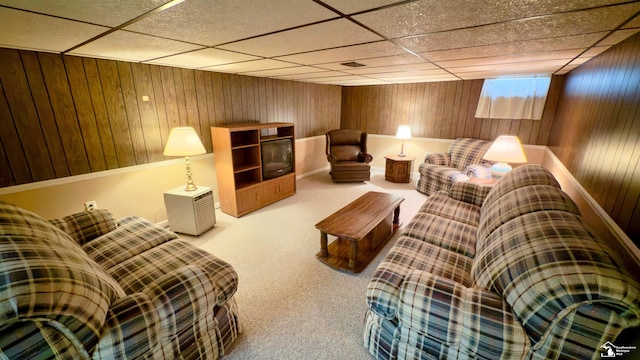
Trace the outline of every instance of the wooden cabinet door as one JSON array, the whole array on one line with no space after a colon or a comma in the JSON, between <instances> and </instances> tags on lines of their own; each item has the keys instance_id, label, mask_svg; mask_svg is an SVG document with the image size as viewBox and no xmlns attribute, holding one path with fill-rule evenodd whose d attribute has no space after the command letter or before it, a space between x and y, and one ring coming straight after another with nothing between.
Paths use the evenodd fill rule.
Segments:
<instances>
[{"instance_id":1,"label":"wooden cabinet door","mask_svg":"<svg viewBox=\"0 0 640 360\"><path fill-rule=\"evenodd\" d=\"M263 188L264 202L265 204L277 201L294 193L295 193L295 174L284 175L284 176L263 182Z\"/></svg>"},{"instance_id":2,"label":"wooden cabinet door","mask_svg":"<svg viewBox=\"0 0 640 360\"><path fill-rule=\"evenodd\" d=\"M236 202L237 200L237 211L239 215L246 213L261 207L263 203L262 185L259 184L254 186L248 187L237 191Z\"/></svg>"}]
</instances>

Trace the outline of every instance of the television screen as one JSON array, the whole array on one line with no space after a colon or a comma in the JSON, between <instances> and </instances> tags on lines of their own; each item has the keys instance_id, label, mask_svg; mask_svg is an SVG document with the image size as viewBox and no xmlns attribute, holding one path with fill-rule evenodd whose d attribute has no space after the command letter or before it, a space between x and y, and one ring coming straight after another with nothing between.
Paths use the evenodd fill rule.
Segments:
<instances>
[{"instance_id":1,"label":"television screen","mask_svg":"<svg viewBox=\"0 0 640 360\"><path fill-rule=\"evenodd\" d=\"M263 179L269 179L278 177L290 173L293 169L293 149L291 139L282 139L278 140L274 140L261 143L261 149L262 167Z\"/></svg>"}]
</instances>

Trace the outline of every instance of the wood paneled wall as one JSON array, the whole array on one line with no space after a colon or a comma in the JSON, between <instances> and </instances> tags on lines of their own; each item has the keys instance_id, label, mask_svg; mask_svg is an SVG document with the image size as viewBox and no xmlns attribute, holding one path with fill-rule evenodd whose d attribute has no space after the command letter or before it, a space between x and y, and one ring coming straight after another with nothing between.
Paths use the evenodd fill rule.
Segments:
<instances>
[{"instance_id":1,"label":"wood paneled wall","mask_svg":"<svg viewBox=\"0 0 640 360\"><path fill-rule=\"evenodd\" d=\"M637 245L640 246L640 33L617 45L566 75L565 85L561 95L549 143L551 149L573 175Z\"/></svg>"},{"instance_id":2,"label":"wood paneled wall","mask_svg":"<svg viewBox=\"0 0 640 360\"><path fill-rule=\"evenodd\" d=\"M210 126L235 124L252 121L267 122L294 122L297 138L321 135L340 124L341 87L142 64L0 48L0 187L70 176L164 160L162 153L170 128L177 126L192 126L198 131L207 151L212 152ZM150 100L142 101L144 95Z\"/></svg>"},{"instance_id":3,"label":"wood paneled wall","mask_svg":"<svg viewBox=\"0 0 640 360\"><path fill-rule=\"evenodd\" d=\"M343 87L341 126L345 128L361 129L370 133L394 136L399 124L409 124L414 137L453 139L460 137L469 137L492 140L499 135L517 135L526 144L546 145L549 135L563 79L559 76L553 76L542 120L478 119L474 117L482 88L483 80L458 81L351 87Z\"/></svg>"}]
</instances>

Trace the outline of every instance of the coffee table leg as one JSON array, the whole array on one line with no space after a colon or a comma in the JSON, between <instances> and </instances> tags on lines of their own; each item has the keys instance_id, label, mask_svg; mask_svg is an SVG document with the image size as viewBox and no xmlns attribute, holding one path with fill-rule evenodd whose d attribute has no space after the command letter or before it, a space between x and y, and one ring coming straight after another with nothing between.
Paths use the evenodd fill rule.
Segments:
<instances>
[{"instance_id":1,"label":"coffee table leg","mask_svg":"<svg viewBox=\"0 0 640 360\"><path fill-rule=\"evenodd\" d=\"M399 206L394 209L393 224L393 230L395 231L399 226L399 222L400 206L398 205Z\"/></svg>"},{"instance_id":2,"label":"coffee table leg","mask_svg":"<svg viewBox=\"0 0 640 360\"><path fill-rule=\"evenodd\" d=\"M328 240L327 233L321 231L321 235L320 244L321 248L320 252L320 256L325 257L329 256L328 255Z\"/></svg>"},{"instance_id":3,"label":"coffee table leg","mask_svg":"<svg viewBox=\"0 0 640 360\"><path fill-rule=\"evenodd\" d=\"M357 266L358 245L358 241L351 241L350 256L349 263L349 267L354 270Z\"/></svg>"}]
</instances>

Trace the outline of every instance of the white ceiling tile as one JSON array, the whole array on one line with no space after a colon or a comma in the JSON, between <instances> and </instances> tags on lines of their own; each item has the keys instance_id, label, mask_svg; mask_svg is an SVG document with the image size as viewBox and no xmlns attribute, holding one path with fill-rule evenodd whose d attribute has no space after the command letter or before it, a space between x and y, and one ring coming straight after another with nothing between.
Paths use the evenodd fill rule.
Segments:
<instances>
[{"instance_id":1,"label":"white ceiling tile","mask_svg":"<svg viewBox=\"0 0 640 360\"><path fill-rule=\"evenodd\" d=\"M594 44L607 34L604 31L598 33L534 40L469 47L447 50L424 52L418 52L423 56L431 61L438 62L448 60L498 56L504 56L520 54L535 53L547 51L557 51L569 49L585 49Z\"/></svg>"},{"instance_id":2,"label":"white ceiling tile","mask_svg":"<svg viewBox=\"0 0 640 360\"><path fill-rule=\"evenodd\" d=\"M292 67L276 69L248 72L242 74L246 75L259 76L274 77L278 76L298 74L305 73L314 73L319 72L324 70L313 67L305 66L295 66L297 67Z\"/></svg>"},{"instance_id":3,"label":"white ceiling tile","mask_svg":"<svg viewBox=\"0 0 640 360\"><path fill-rule=\"evenodd\" d=\"M397 65L391 66L387 66L369 67L369 66L354 68L349 68L345 67L344 71L353 74L362 74L360 75L369 74L382 73L405 72L409 72L430 70L439 70L439 67L434 64L425 62L418 64Z\"/></svg>"},{"instance_id":4,"label":"white ceiling tile","mask_svg":"<svg viewBox=\"0 0 640 360\"><path fill-rule=\"evenodd\" d=\"M612 9L606 8L533 18L522 20L448 31L399 40L398 42L415 52L435 51L485 45L490 45L553 38L563 33L564 36L586 34L611 30L620 24L628 17L628 13L623 10L640 11L640 3L621 5Z\"/></svg>"},{"instance_id":5,"label":"white ceiling tile","mask_svg":"<svg viewBox=\"0 0 640 360\"><path fill-rule=\"evenodd\" d=\"M403 55L399 55L376 57L361 59L350 59L353 61L364 64L369 67L387 66L404 65L408 64L425 63L425 60L421 57L411 54L405 54ZM314 66L330 70L339 70L350 69L343 65L344 61L338 61L340 62L318 64Z\"/></svg>"},{"instance_id":6,"label":"white ceiling tile","mask_svg":"<svg viewBox=\"0 0 640 360\"><path fill-rule=\"evenodd\" d=\"M222 72L243 73L255 71L276 69L288 67L296 66L296 64L289 63L281 61L268 59L263 59L259 60L256 60L234 63L222 65L214 66L204 68L204 70L218 71Z\"/></svg>"},{"instance_id":7,"label":"white ceiling tile","mask_svg":"<svg viewBox=\"0 0 640 360\"><path fill-rule=\"evenodd\" d=\"M340 76L345 76L349 74L342 73L338 71L317 71L319 72L314 72L295 74L285 75L281 76L288 79L297 80L306 80L319 79Z\"/></svg>"},{"instance_id":8,"label":"white ceiling tile","mask_svg":"<svg viewBox=\"0 0 640 360\"><path fill-rule=\"evenodd\" d=\"M616 0L520 0L516 1L469 0L348 0L183 0L112 0L108 1L88 0L0 0L0 46L164 65L340 85L440 81L457 79L446 70L466 79L549 72L564 73L640 31L640 1ZM341 64L354 61L367 65L362 68L350 68ZM85 42L89 42L73 51L68 50Z\"/></svg>"},{"instance_id":9,"label":"white ceiling tile","mask_svg":"<svg viewBox=\"0 0 640 360\"><path fill-rule=\"evenodd\" d=\"M226 64L258 59L257 57L216 49L208 48L186 53L165 57L150 61L149 63L173 66L181 67L196 68L208 67L209 66Z\"/></svg>"},{"instance_id":10,"label":"white ceiling tile","mask_svg":"<svg viewBox=\"0 0 640 360\"><path fill-rule=\"evenodd\" d=\"M133 61L146 61L161 57L193 50L200 48L199 46L181 42L154 37L125 31L117 31L99 39L80 47L70 52L70 54L82 56L91 56L101 58L117 59Z\"/></svg>"},{"instance_id":11,"label":"white ceiling tile","mask_svg":"<svg viewBox=\"0 0 640 360\"><path fill-rule=\"evenodd\" d=\"M452 69L468 66L497 65L504 64L516 64L520 63L523 66L534 61L539 61L560 60L559 63L567 62L576 57L582 52L582 49L570 49L572 50L557 51L553 51L541 53L536 53L488 57L483 57L444 61L436 62L439 66Z\"/></svg>"},{"instance_id":12,"label":"white ceiling tile","mask_svg":"<svg viewBox=\"0 0 640 360\"><path fill-rule=\"evenodd\" d=\"M516 3L509 1L481 0L456 0L438 1L422 0L354 16L355 19L391 38L445 31L460 28L466 28L495 23L501 23L514 20L532 17L540 18L541 16L596 6L601 6L619 1L520 1Z\"/></svg>"},{"instance_id":13,"label":"white ceiling tile","mask_svg":"<svg viewBox=\"0 0 640 360\"><path fill-rule=\"evenodd\" d=\"M141 20L127 27L128 29L164 37L211 46L238 40L332 18L337 17L337 14L311 1L287 0L238 0L228 1L188 0L172 8Z\"/></svg>"},{"instance_id":14,"label":"white ceiling tile","mask_svg":"<svg viewBox=\"0 0 640 360\"><path fill-rule=\"evenodd\" d=\"M310 65L337 62L353 61L359 59L364 59L378 57L383 57L403 54L407 54L403 49L387 41L382 41L373 43L357 45L332 49L316 51L312 52L294 55L278 57L277 59L303 64Z\"/></svg>"},{"instance_id":15,"label":"white ceiling tile","mask_svg":"<svg viewBox=\"0 0 640 360\"><path fill-rule=\"evenodd\" d=\"M54 52L61 52L67 50L108 30L108 28L84 23L41 15L7 8L0 7L0 46L4 47L26 49Z\"/></svg>"},{"instance_id":16,"label":"white ceiling tile","mask_svg":"<svg viewBox=\"0 0 640 360\"><path fill-rule=\"evenodd\" d=\"M341 0L322 0L322 2L341 12L345 14L351 14L367 10L379 8L388 5L404 1L405 0L351 0L347 1Z\"/></svg>"},{"instance_id":17,"label":"white ceiling tile","mask_svg":"<svg viewBox=\"0 0 640 360\"><path fill-rule=\"evenodd\" d=\"M100 25L111 26L118 26L130 20L164 4L171 2L171 0L140 1L122 0L97 1L79 0L48 1L6 0L0 0L0 5L6 5L39 13L46 14L69 19L78 20Z\"/></svg>"},{"instance_id":18,"label":"white ceiling tile","mask_svg":"<svg viewBox=\"0 0 640 360\"><path fill-rule=\"evenodd\" d=\"M618 43L639 32L640 28L635 29L631 29L615 31L615 32L607 37L597 44L599 46L609 46L614 45Z\"/></svg>"},{"instance_id":19,"label":"white ceiling tile","mask_svg":"<svg viewBox=\"0 0 640 360\"><path fill-rule=\"evenodd\" d=\"M220 48L266 57L272 57L343 46L381 40L380 37L345 19L330 21L263 36L220 46Z\"/></svg>"},{"instance_id":20,"label":"white ceiling tile","mask_svg":"<svg viewBox=\"0 0 640 360\"><path fill-rule=\"evenodd\" d=\"M611 47L609 46L599 46L591 48L590 49L586 51L581 55L584 56L591 57L591 58L596 56L609 49Z\"/></svg>"}]
</instances>

